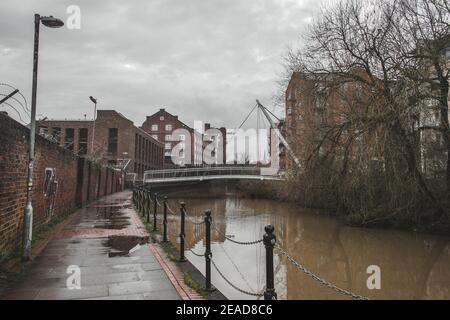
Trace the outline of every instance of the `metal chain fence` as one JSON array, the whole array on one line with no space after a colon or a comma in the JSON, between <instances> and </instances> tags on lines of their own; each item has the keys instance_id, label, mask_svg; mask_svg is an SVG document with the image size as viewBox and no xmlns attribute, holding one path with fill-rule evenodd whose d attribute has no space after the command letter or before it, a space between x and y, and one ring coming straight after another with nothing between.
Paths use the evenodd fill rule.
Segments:
<instances>
[{"instance_id":1,"label":"metal chain fence","mask_svg":"<svg viewBox=\"0 0 450 320\"><path fill-rule=\"evenodd\" d=\"M212 256L210 259L213 266L219 275L223 278L226 283L236 290L242 293L250 296L261 297L264 295L261 293L256 293L247 291L238 287L234 284L228 279L225 276L219 269L212 258Z\"/></svg>"},{"instance_id":2,"label":"metal chain fence","mask_svg":"<svg viewBox=\"0 0 450 320\"><path fill-rule=\"evenodd\" d=\"M312 272L306 268L300 263L291 257L287 252L283 250L280 246L276 245L275 248L283 255L298 269L322 285L327 287L335 291L340 294L348 296L356 300L369 300L368 298L354 293L344 289L338 287L330 282L325 280Z\"/></svg>"},{"instance_id":3,"label":"metal chain fence","mask_svg":"<svg viewBox=\"0 0 450 320\"><path fill-rule=\"evenodd\" d=\"M231 242L241 245L253 245L261 243L264 240L262 239L253 241L245 242L237 241L229 237L228 237L222 232L214 225L213 224L213 228L226 239L230 241Z\"/></svg>"}]
</instances>

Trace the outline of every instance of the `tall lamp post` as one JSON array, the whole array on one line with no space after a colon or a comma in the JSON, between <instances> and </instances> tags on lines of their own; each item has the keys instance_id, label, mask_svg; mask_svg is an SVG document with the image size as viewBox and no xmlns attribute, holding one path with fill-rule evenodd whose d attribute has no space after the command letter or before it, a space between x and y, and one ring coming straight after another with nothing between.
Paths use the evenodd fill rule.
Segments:
<instances>
[{"instance_id":1,"label":"tall lamp post","mask_svg":"<svg viewBox=\"0 0 450 320\"><path fill-rule=\"evenodd\" d=\"M31 245L32 235L33 213L32 198L33 174L35 151L36 112L37 79L38 69L39 34L40 25L41 21L44 26L51 28L59 28L65 25L62 21L52 16L46 17L42 17L38 14L35 14L34 25L35 25L34 32L34 44L33 67L32 92L31 117L30 130L28 174L27 179L27 201L24 213L23 253L22 257L24 260L31 260Z\"/></svg>"},{"instance_id":2,"label":"tall lamp post","mask_svg":"<svg viewBox=\"0 0 450 320\"><path fill-rule=\"evenodd\" d=\"M96 99L91 96L90 95L90 99L94 104L94 115L93 128L92 133L91 152L93 155L94 151L94 143L95 133L96 115L97 103L97 99Z\"/></svg>"}]
</instances>

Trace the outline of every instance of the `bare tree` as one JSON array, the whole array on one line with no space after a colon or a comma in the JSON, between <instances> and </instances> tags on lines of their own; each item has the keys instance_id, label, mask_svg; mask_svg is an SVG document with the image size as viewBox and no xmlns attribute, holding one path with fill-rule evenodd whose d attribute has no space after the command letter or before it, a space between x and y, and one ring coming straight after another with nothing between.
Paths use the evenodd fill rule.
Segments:
<instances>
[{"instance_id":1,"label":"bare tree","mask_svg":"<svg viewBox=\"0 0 450 320\"><path fill-rule=\"evenodd\" d=\"M377 1L347 0L323 10L321 15L312 25L304 40L304 48L287 52L286 67L289 72L299 72L313 83L321 83L320 89L315 86L310 93L316 101L323 94L326 100L340 98L339 108L328 108L325 121L311 121L310 129L317 133L315 139L309 141L310 146L303 149L304 170L300 173L305 184L319 182L323 194L332 194L336 205L348 212L364 212L364 222L380 220L377 210L383 211L383 219L412 212L416 223L422 218L417 212L430 207L441 214L445 211L446 205L442 199L442 191L450 196L450 135L448 117L449 70L445 51L450 45L450 12L447 0L387 0ZM423 166L423 155L424 141L422 133L431 130L437 132L443 140L446 148L439 156L445 157L445 186L444 191L424 173ZM433 110L439 110L439 123L429 125L424 121Z\"/></svg>"}]
</instances>

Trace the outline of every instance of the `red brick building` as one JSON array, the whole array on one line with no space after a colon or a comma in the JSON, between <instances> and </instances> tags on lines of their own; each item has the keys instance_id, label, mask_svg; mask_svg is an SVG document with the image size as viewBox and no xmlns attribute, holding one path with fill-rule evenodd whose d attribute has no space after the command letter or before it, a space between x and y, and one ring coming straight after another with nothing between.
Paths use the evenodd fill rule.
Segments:
<instances>
[{"instance_id":1,"label":"red brick building","mask_svg":"<svg viewBox=\"0 0 450 320\"><path fill-rule=\"evenodd\" d=\"M296 155L301 161L308 157L315 148L319 148L319 154L328 148L326 143L322 142L325 132L330 128L341 123L347 110L367 97L367 87L362 86L360 82L355 81L356 77L339 74L306 74L298 72L294 72L288 85L285 96L285 116L284 133L289 144ZM295 165L291 157L287 153L285 161L287 169L291 168ZM360 77L366 77L362 70L356 70L352 71Z\"/></svg>"},{"instance_id":2,"label":"red brick building","mask_svg":"<svg viewBox=\"0 0 450 320\"><path fill-rule=\"evenodd\" d=\"M142 124L142 129L153 137L164 144L165 152L165 160L166 166L174 165L171 158L171 151L174 146L180 143L183 144L183 140L189 139L190 145L190 160L188 166L198 166L203 165L203 151L205 147L209 142L207 141L203 141L203 133L209 129L213 129L209 123L207 123L201 128L193 128L180 121L177 115L172 115L164 109L161 109L151 116L147 116L146 121ZM219 128L220 131L223 137L221 143L223 143L224 148L223 155L223 163L225 163L226 157L226 128ZM176 129L185 129L187 134L181 134L179 139L173 139L172 134ZM189 143L185 143L186 149ZM221 161L215 161L219 163Z\"/></svg>"},{"instance_id":3,"label":"red brick building","mask_svg":"<svg viewBox=\"0 0 450 320\"><path fill-rule=\"evenodd\" d=\"M137 173L138 178L142 177L144 171L158 169L162 169L164 164L163 159L164 145L160 142L138 127L134 126L133 122L114 110L98 110L94 128L94 121L90 120L51 120L39 121L37 125L40 134L50 139L55 141L60 145L80 156L86 156L92 159L96 159L114 166L117 165L129 172Z\"/></svg>"}]
</instances>

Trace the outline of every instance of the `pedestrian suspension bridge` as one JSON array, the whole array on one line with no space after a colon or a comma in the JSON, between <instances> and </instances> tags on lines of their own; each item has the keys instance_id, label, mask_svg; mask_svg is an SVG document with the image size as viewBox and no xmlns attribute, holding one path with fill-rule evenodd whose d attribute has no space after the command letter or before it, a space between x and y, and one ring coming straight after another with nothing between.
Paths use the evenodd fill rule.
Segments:
<instances>
[{"instance_id":1,"label":"pedestrian suspension bridge","mask_svg":"<svg viewBox=\"0 0 450 320\"><path fill-rule=\"evenodd\" d=\"M233 165L234 166L186 168L182 168L161 170L150 170L144 172L143 181L144 184L155 184L181 182L179 183L187 182L234 179L235 180L257 180L262 181L266 180L277 181L283 180L283 173L275 168L270 168ZM280 122L282 121L256 99L256 104L238 128L238 130L242 128L244 124L248 121L251 115L256 111L257 147L257 155L259 155L259 130L264 124L264 119L266 119L269 125L268 126L276 135L280 142L280 146L284 146L295 163L299 166L299 161L286 140L281 133L273 118Z\"/></svg>"}]
</instances>

